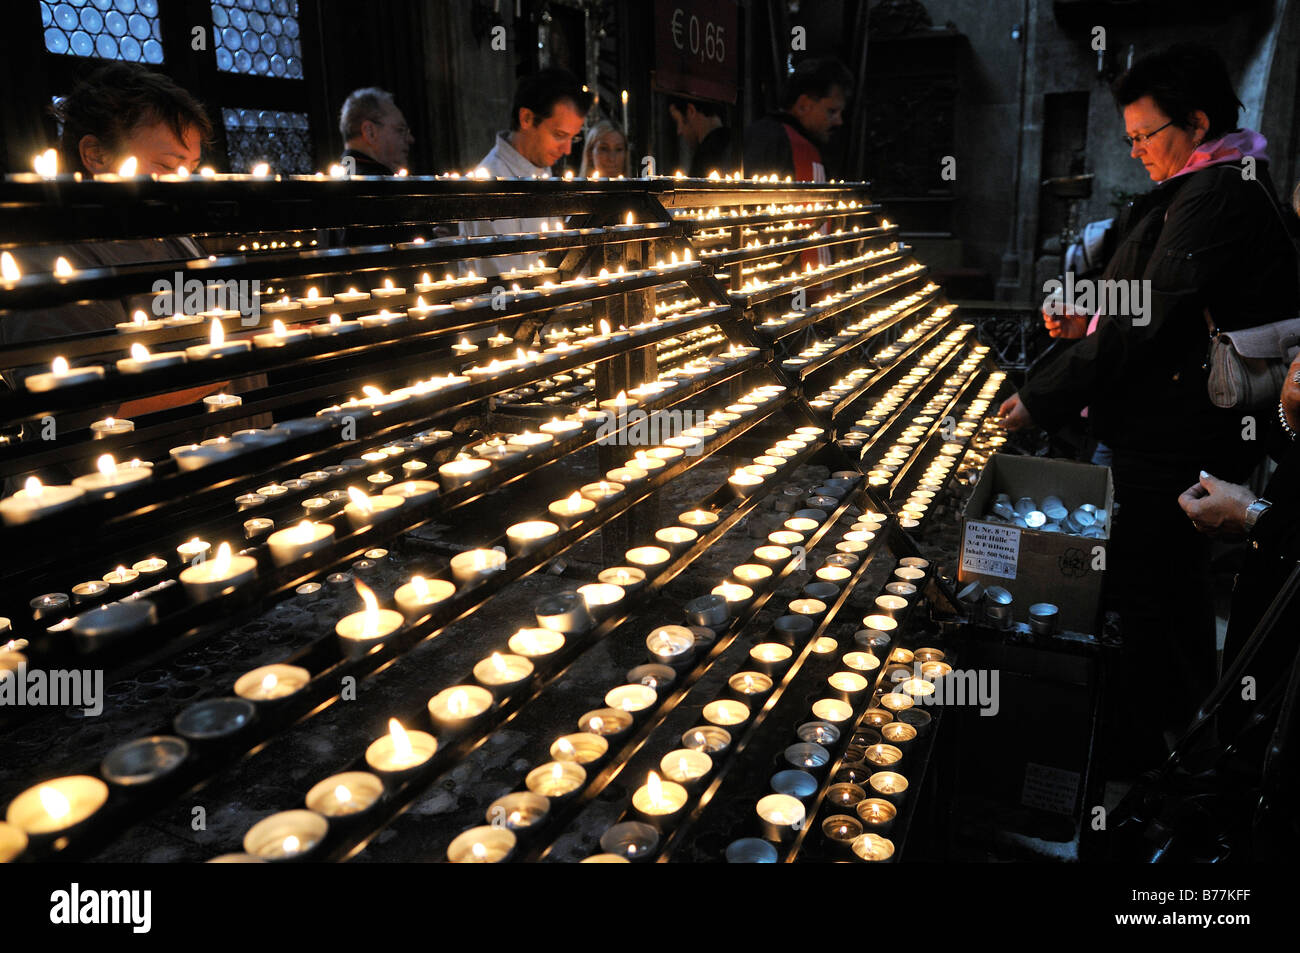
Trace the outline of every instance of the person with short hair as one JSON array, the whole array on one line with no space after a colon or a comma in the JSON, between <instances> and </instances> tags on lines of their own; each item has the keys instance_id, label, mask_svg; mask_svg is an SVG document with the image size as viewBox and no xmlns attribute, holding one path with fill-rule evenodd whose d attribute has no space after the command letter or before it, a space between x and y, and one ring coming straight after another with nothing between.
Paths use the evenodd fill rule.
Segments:
<instances>
[{"instance_id":1,"label":"person with short hair","mask_svg":"<svg viewBox=\"0 0 1300 953\"><path fill-rule=\"evenodd\" d=\"M705 178L713 171L725 174L735 170L731 150L731 130L723 124L723 107L715 103L672 95L668 100L668 110L676 126L677 135L693 150L687 173L690 177Z\"/></svg>"},{"instance_id":2,"label":"person with short hair","mask_svg":"<svg viewBox=\"0 0 1300 953\"><path fill-rule=\"evenodd\" d=\"M340 111L339 129L346 144L341 163L356 175L393 175L408 167L410 147L414 139L403 113L396 105L392 93L376 87L367 87L353 91L346 99Z\"/></svg>"},{"instance_id":3,"label":"person with short hair","mask_svg":"<svg viewBox=\"0 0 1300 953\"><path fill-rule=\"evenodd\" d=\"M780 111L753 122L745 131L743 168L746 176L775 174L781 178L790 177L797 181L826 181L825 167L819 147L828 143L833 131L843 124L843 114L853 87L853 77L841 63L832 58L803 60L786 83Z\"/></svg>"},{"instance_id":4,"label":"person with short hair","mask_svg":"<svg viewBox=\"0 0 1300 953\"><path fill-rule=\"evenodd\" d=\"M213 126L202 105L188 92L166 76L135 63L115 62L99 67L50 108L62 128L59 150L63 168L91 175L117 172L129 157L136 158L138 174L174 174L183 166L188 172L198 168L203 146L212 140Z\"/></svg>"},{"instance_id":5,"label":"person with short hair","mask_svg":"<svg viewBox=\"0 0 1300 953\"><path fill-rule=\"evenodd\" d=\"M610 120L603 119L593 125L588 131L585 141L579 175L586 178L595 173L606 178L630 175L629 149L626 136L619 126Z\"/></svg>"},{"instance_id":6,"label":"person with short hair","mask_svg":"<svg viewBox=\"0 0 1300 953\"><path fill-rule=\"evenodd\" d=\"M592 97L569 71L557 68L549 68L520 80L516 86L511 107L510 129L498 132L493 147L476 166L474 171L500 178L549 177L553 165L571 152L573 140L581 134ZM460 224L461 235L513 234L539 232L545 218L517 218L470 221ZM479 273L491 275L528 266L533 256L498 256L476 264Z\"/></svg>"}]
</instances>

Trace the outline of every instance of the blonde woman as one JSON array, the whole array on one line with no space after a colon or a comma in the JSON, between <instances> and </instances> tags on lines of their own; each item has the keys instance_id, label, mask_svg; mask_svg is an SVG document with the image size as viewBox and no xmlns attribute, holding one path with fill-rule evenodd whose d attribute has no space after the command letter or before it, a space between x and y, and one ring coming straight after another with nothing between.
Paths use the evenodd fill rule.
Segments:
<instances>
[{"instance_id":1,"label":"blonde woman","mask_svg":"<svg viewBox=\"0 0 1300 953\"><path fill-rule=\"evenodd\" d=\"M579 175L585 178L597 173L603 178L615 178L620 175L630 175L629 152L626 136L616 124L609 120L601 120L591 127L586 136Z\"/></svg>"}]
</instances>

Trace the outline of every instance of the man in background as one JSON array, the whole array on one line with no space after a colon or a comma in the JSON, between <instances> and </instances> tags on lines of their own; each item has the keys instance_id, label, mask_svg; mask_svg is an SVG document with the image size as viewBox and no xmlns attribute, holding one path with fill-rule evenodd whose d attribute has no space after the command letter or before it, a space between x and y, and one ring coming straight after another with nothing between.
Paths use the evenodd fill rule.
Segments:
<instances>
[{"instance_id":1,"label":"man in background","mask_svg":"<svg viewBox=\"0 0 1300 953\"><path fill-rule=\"evenodd\" d=\"M393 175L408 167L410 147L414 140L404 115L396 106L392 94L375 86L354 90L344 102L340 114L340 128L345 144L342 162L353 174L375 176Z\"/></svg>"},{"instance_id":2,"label":"man in background","mask_svg":"<svg viewBox=\"0 0 1300 953\"><path fill-rule=\"evenodd\" d=\"M723 125L722 106L713 103L674 96L668 99L669 112L675 123L677 134L693 151L688 173L691 177L706 178L714 169L724 174L734 171L735 167L731 152L732 131Z\"/></svg>"},{"instance_id":3,"label":"man in background","mask_svg":"<svg viewBox=\"0 0 1300 953\"><path fill-rule=\"evenodd\" d=\"M571 151L573 140L581 134L592 97L567 70L552 68L519 80L513 97L509 130L498 132L494 146L475 167L476 173L499 178L526 178L551 176L551 167ZM540 232L544 218L481 220L460 223L461 235L510 234ZM479 274L490 275L527 266L537 256L501 256L477 262Z\"/></svg>"},{"instance_id":4,"label":"man in background","mask_svg":"<svg viewBox=\"0 0 1300 953\"><path fill-rule=\"evenodd\" d=\"M744 172L746 176L775 174L783 179L788 175L796 181L826 181L825 167L819 147L828 143L833 131L843 124L843 115L852 87L852 76L844 66L834 59L814 59L801 62L787 82L781 110L755 122L746 129L744 140Z\"/></svg>"}]
</instances>

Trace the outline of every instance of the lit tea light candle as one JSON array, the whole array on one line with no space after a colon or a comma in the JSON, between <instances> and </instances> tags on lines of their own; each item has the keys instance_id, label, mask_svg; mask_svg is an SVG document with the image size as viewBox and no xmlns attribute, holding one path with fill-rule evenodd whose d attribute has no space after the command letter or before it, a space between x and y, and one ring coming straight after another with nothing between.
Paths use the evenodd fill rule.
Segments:
<instances>
[{"instance_id":1,"label":"lit tea light candle","mask_svg":"<svg viewBox=\"0 0 1300 953\"><path fill-rule=\"evenodd\" d=\"M704 725L691 729L684 733L681 739L683 747L692 750L699 751L712 755L722 754L730 747L732 740L731 734L726 729L713 725Z\"/></svg>"},{"instance_id":2,"label":"lit tea light candle","mask_svg":"<svg viewBox=\"0 0 1300 953\"><path fill-rule=\"evenodd\" d=\"M224 330L220 320L212 319L209 344L189 346L185 349L186 357L191 360L197 360L216 359L246 352L250 350L252 346L250 342L245 340L227 341Z\"/></svg>"},{"instance_id":3,"label":"lit tea light candle","mask_svg":"<svg viewBox=\"0 0 1300 953\"><path fill-rule=\"evenodd\" d=\"M272 332L259 334L254 337L254 346L259 349L282 347L288 344L304 341L311 337L311 332L306 329L288 329L282 320L277 318L272 321Z\"/></svg>"},{"instance_id":4,"label":"lit tea light candle","mask_svg":"<svg viewBox=\"0 0 1300 953\"><path fill-rule=\"evenodd\" d=\"M117 568L107 573L102 577L102 581L112 586L122 587L128 585L136 580L139 576L139 572L119 565Z\"/></svg>"},{"instance_id":5,"label":"lit tea light candle","mask_svg":"<svg viewBox=\"0 0 1300 953\"><path fill-rule=\"evenodd\" d=\"M898 691L914 697L926 697L935 694L935 686L932 682L922 678L910 678L897 683Z\"/></svg>"},{"instance_id":6,"label":"lit tea light candle","mask_svg":"<svg viewBox=\"0 0 1300 953\"><path fill-rule=\"evenodd\" d=\"M212 395L202 398L207 412L215 412L240 406L242 403L242 398L237 395L233 395L222 393Z\"/></svg>"},{"instance_id":7,"label":"lit tea light candle","mask_svg":"<svg viewBox=\"0 0 1300 953\"><path fill-rule=\"evenodd\" d=\"M561 439L574 436L583 429L582 423L574 420L560 420L554 417L551 421L541 424L538 429L541 433L549 435L556 439Z\"/></svg>"},{"instance_id":8,"label":"lit tea light candle","mask_svg":"<svg viewBox=\"0 0 1300 953\"><path fill-rule=\"evenodd\" d=\"M526 775L525 784L529 791L554 800L568 797L585 785L586 779L586 771L581 765L573 761L552 761L535 768Z\"/></svg>"},{"instance_id":9,"label":"lit tea light candle","mask_svg":"<svg viewBox=\"0 0 1300 953\"><path fill-rule=\"evenodd\" d=\"M616 397L599 402L598 406L600 410L619 416L625 416L629 410L638 406L639 402L635 397L631 397L624 391L620 391Z\"/></svg>"},{"instance_id":10,"label":"lit tea light candle","mask_svg":"<svg viewBox=\"0 0 1300 953\"><path fill-rule=\"evenodd\" d=\"M774 681L768 676L760 672L746 672L736 672L729 678L728 683L729 689L743 699L764 695L771 691Z\"/></svg>"},{"instance_id":11,"label":"lit tea light candle","mask_svg":"<svg viewBox=\"0 0 1300 953\"><path fill-rule=\"evenodd\" d=\"M634 566L646 570L661 568L669 562L671 555L668 550L660 546L642 546L628 550L625 554L626 560Z\"/></svg>"},{"instance_id":12,"label":"lit tea light candle","mask_svg":"<svg viewBox=\"0 0 1300 953\"><path fill-rule=\"evenodd\" d=\"M107 799L109 791L108 786L100 779L85 775L74 775L49 780L25 790L10 803L6 813L6 822L27 835L53 835L63 833L77 826L100 810Z\"/></svg>"},{"instance_id":13,"label":"lit tea light candle","mask_svg":"<svg viewBox=\"0 0 1300 953\"><path fill-rule=\"evenodd\" d=\"M609 743L604 736L587 732L564 735L551 745L550 754L553 760L559 762L572 761L584 766L599 762L608 754Z\"/></svg>"},{"instance_id":14,"label":"lit tea light candle","mask_svg":"<svg viewBox=\"0 0 1300 953\"><path fill-rule=\"evenodd\" d=\"M790 547L798 545L802 543L804 539L804 534L790 530L780 530L772 532L768 536L768 541L774 545L780 547Z\"/></svg>"},{"instance_id":15,"label":"lit tea light candle","mask_svg":"<svg viewBox=\"0 0 1300 953\"><path fill-rule=\"evenodd\" d=\"M382 287L373 289L370 292L371 296L378 298L394 297L406 294L406 288L402 287L396 287L391 278L385 278Z\"/></svg>"},{"instance_id":16,"label":"lit tea light candle","mask_svg":"<svg viewBox=\"0 0 1300 953\"><path fill-rule=\"evenodd\" d=\"M813 714L817 719L828 722L834 725L839 725L848 721L853 715L852 706L839 698L822 698L814 702L811 709Z\"/></svg>"},{"instance_id":17,"label":"lit tea light candle","mask_svg":"<svg viewBox=\"0 0 1300 953\"><path fill-rule=\"evenodd\" d=\"M722 596L726 601L733 615L745 608L754 599L754 590L748 586L740 583L724 582L712 589L712 594Z\"/></svg>"},{"instance_id":18,"label":"lit tea light candle","mask_svg":"<svg viewBox=\"0 0 1300 953\"><path fill-rule=\"evenodd\" d=\"M870 686L869 681L859 673L848 671L841 671L830 674L827 679L829 686L845 701L852 702L868 690Z\"/></svg>"},{"instance_id":19,"label":"lit tea light candle","mask_svg":"<svg viewBox=\"0 0 1300 953\"><path fill-rule=\"evenodd\" d=\"M783 644L771 642L758 643L750 649L749 657L758 669L770 675L779 671L792 660L793 652L791 648Z\"/></svg>"},{"instance_id":20,"label":"lit tea light candle","mask_svg":"<svg viewBox=\"0 0 1300 953\"><path fill-rule=\"evenodd\" d=\"M537 433L525 430L524 432L515 435L508 440L507 445L512 449L516 449L525 453L534 453L552 445L555 437L548 433Z\"/></svg>"},{"instance_id":21,"label":"lit tea light candle","mask_svg":"<svg viewBox=\"0 0 1300 953\"><path fill-rule=\"evenodd\" d=\"M622 496L626 489L624 485L607 481L602 481L585 485L580 488L579 493L583 498L593 501L598 505L607 504Z\"/></svg>"},{"instance_id":22,"label":"lit tea light candle","mask_svg":"<svg viewBox=\"0 0 1300 953\"><path fill-rule=\"evenodd\" d=\"M418 575L412 577L411 581L399 587L394 594L394 600L406 618L415 618L421 616L432 607L452 597L456 590L452 583L441 579L428 579Z\"/></svg>"},{"instance_id":23,"label":"lit tea light candle","mask_svg":"<svg viewBox=\"0 0 1300 953\"><path fill-rule=\"evenodd\" d=\"M71 485L92 497L101 497L113 495L117 491L149 479L151 475L150 468L119 465L112 455L105 454L98 457L96 461L97 472L74 478Z\"/></svg>"},{"instance_id":24,"label":"lit tea light candle","mask_svg":"<svg viewBox=\"0 0 1300 953\"><path fill-rule=\"evenodd\" d=\"M633 715L619 709L607 708L601 708L586 713L579 719L578 726L580 730L601 736L607 739L617 739L625 735L633 725Z\"/></svg>"},{"instance_id":25,"label":"lit tea light candle","mask_svg":"<svg viewBox=\"0 0 1300 953\"><path fill-rule=\"evenodd\" d=\"M879 614L872 614L863 618L862 623L868 629L889 634L898 628L898 621L891 616Z\"/></svg>"},{"instance_id":26,"label":"lit tea light candle","mask_svg":"<svg viewBox=\"0 0 1300 953\"><path fill-rule=\"evenodd\" d=\"M747 563L734 567L731 574L733 579L756 592L767 585L773 579L773 569L767 565Z\"/></svg>"},{"instance_id":27,"label":"lit tea light candle","mask_svg":"<svg viewBox=\"0 0 1300 953\"><path fill-rule=\"evenodd\" d=\"M261 667L247 672L236 681L234 688L235 693L238 697L257 702L272 701L288 697L302 689L312 679L307 669L296 666L281 664L275 664Z\"/></svg>"},{"instance_id":28,"label":"lit tea light candle","mask_svg":"<svg viewBox=\"0 0 1300 953\"><path fill-rule=\"evenodd\" d=\"M674 526L660 529L656 531L655 536L656 541L673 551L679 552L683 550L696 540L700 534L694 529L684 526Z\"/></svg>"},{"instance_id":29,"label":"lit tea light candle","mask_svg":"<svg viewBox=\"0 0 1300 953\"><path fill-rule=\"evenodd\" d=\"M759 475L748 472L742 468L735 471L728 479L728 484L734 495L742 498L748 496L757 490L764 482L764 477Z\"/></svg>"},{"instance_id":30,"label":"lit tea light candle","mask_svg":"<svg viewBox=\"0 0 1300 953\"><path fill-rule=\"evenodd\" d=\"M908 608L909 603L906 598L895 595L886 594L877 597L874 601L876 608L883 614L894 618Z\"/></svg>"},{"instance_id":31,"label":"lit tea light candle","mask_svg":"<svg viewBox=\"0 0 1300 953\"><path fill-rule=\"evenodd\" d=\"M307 558L332 542L335 532L335 527L327 523L315 522L305 519L294 526L271 533L267 540L273 563L281 567L298 560Z\"/></svg>"},{"instance_id":32,"label":"lit tea light candle","mask_svg":"<svg viewBox=\"0 0 1300 953\"><path fill-rule=\"evenodd\" d=\"M462 585L469 585L481 583L496 573L504 570L507 560L506 554L498 550L484 549L473 549L458 554L451 559L450 566L453 578Z\"/></svg>"},{"instance_id":33,"label":"lit tea light candle","mask_svg":"<svg viewBox=\"0 0 1300 953\"><path fill-rule=\"evenodd\" d=\"M625 591L616 584L598 582L593 584L587 584L579 587L577 591L582 598L588 610L597 615L604 615L613 607L622 602L625 597Z\"/></svg>"},{"instance_id":34,"label":"lit tea light candle","mask_svg":"<svg viewBox=\"0 0 1300 953\"><path fill-rule=\"evenodd\" d=\"M94 439L100 439L132 432L135 428L134 422L126 419L109 417L90 423L90 429Z\"/></svg>"},{"instance_id":35,"label":"lit tea light candle","mask_svg":"<svg viewBox=\"0 0 1300 953\"><path fill-rule=\"evenodd\" d=\"M888 839L873 832L866 832L852 840L851 850L858 861L866 863L885 862L891 861L894 855L895 849L893 842Z\"/></svg>"},{"instance_id":36,"label":"lit tea light candle","mask_svg":"<svg viewBox=\"0 0 1300 953\"><path fill-rule=\"evenodd\" d=\"M485 815L487 820L496 828L503 827L510 831L524 831L539 827L549 815L549 799L532 791L510 793L498 798L489 805Z\"/></svg>"},{"instance_id":37,"label":"lit tea light candle","mask_svg":"<svg viewBox=\"0 0 1300 953\"><path fill-rule=\"evenodd\" d=\"M363 602L363 610L348 615L336 622L335 631L345 658L354 659L361 658L402 627L404 620L401 614L393 610L379 608L377 598L371 589L357 579L354 585Z\"/></svg>"},{"instance_id":38,"label":"lit tea light candle","mask_svg":"<svg viewBox=\"0 0 1300 953\"><path fill-rule=\"evenodd\" d=\"M555 539L560 532L560 528L556 523L540 520L517 523L507 528L506 533L509 552L514 555L525 555L536 551Z\"/></svg>"},{"instance_id":39,"label":"lit tea light candle","mask_svg":"<svg viewBox=\"0 0 1300 953\"><path fill-rule=\"evenodd\" d=\"M355 303L368 300L370 296L368 292L360 291L354 287L349 287L346 291L340 292L336 292L334 296L337 301L341 303Z\"/></svg>"},{"instance_id":40,"label":"lit tea light candle","mask_svg":"<svg viewBox=\"0 0 1300 953\"><path fill-rule=\"evenodd\" d=\"M544 658L557 652L566 644L565 636L561 633L546 628L526 628L517 631L509 638L508 645L511 652L530 659Z\"/></svg>"},{"instance_id":41,"label":"lit tea light candle","mask_svg":"<svg viewBox=\"0 0 1300 953\"><path fill-rule=\"evenodd\" d=\"M653 455L644 451L639 450L635 452L634 457L626 462L627 467L639 469L651 475L667 466L667 460L661 457Z\"/></svg>"},{"instance_id":42,"label":"lit tea light candle","mask_svg":"<svg viewBox=\"0 0 1300 953\"><path fill-rule=\"evenodd\" d=\"M168 351L153 353L143 344L136 342L131 345L130 350L131 357L115 361L118 372L126 374L134 374L165 367L187 363L187 358L184 352L178 351Z\"/></svg>"},{"instance_id":43,"label":"lit tea light candle","mask_svg":"<svg viewBox=\"0 0 1300 953\"><path fill-rule=\"evenodd\" d=\"M398 780L417 770L431 759L437 750L437 739L423 731L405 729L395 717L388 721L389 733L378 738L367 747L365 759L370 768L383 779Z\"/></svg>"},{"instance_id":44,"label":"lit tea light candle","mask_svg":"<svg viewBox=\"0 0 1300 953\"><path fill-rule=\"evenodd\" d=\"M449 734L460 732L494 706L495 700L491 692L479 685L457 685L443 690L429 699L427 706L432 722L443 732Z\"/></svg>"},{"instance_id":45,"label":"lit tea light candle","mask_svg":"<svg viewBox=\"0 0 1300 953\"><path fill-rule=\"evenodd\" d=\"M344 513L353 529L363 529L377 522L394 515L396 510L406 502L403 497L384 494L370 496L354 487L347 487L349 501L344 507Z\"/></svg>"},{"instance_id":46,"label":"lit tea light candle","mask_svg":"<svg viewBox=\"0 0 1300 953\"><path fill-rule=\"evenodd\" d=\"M305 800L307 808L331 820L338 820L366 813L379 801L383 793L383 784L379 777L367 771L351 771L333 775L319 782L308 791Z\"/></svg>"},{"instance_id":47,"label":"lit tea light candle","mask_svg":"<svg viewBox=\"0 0 1300 953\"><path fill-rule=\"evenodd\" d=\"M748 706L738 700L722 699L711 702L704 706L702 714L705 720L715 725L727 728L742 724L750 718L750 710Z\"/></svg>"},{"instance_id":48,"label":"lit tea light candle","mask_svg":"<svg viewBox=\"0 0 1300 953\"><path fill-rule=\"evenodd\" d=\"M911 696L898 692L890 692L881 697L880 702L881 706L887 710L896 713L912 707L915 703Z\"/></svg>"},{"instance_id":49,"label":"lit tea light candle","mask_svg":"<svg viewBox=\"0 0 1300 953\"><path fill-rule=\"evenodd\" d=\"M894 805L898 805L904 798L909 785L907 778L897 772L889 771L877 771L868 780L868 784L874 793Z\"/></svg>"},{"instance_id":50,"label":"lit tea light candle","mask_svg":"<svg viewBox=\"0 0 1300 953\"><path fill-rule=\"evenodd\" d=\"M897 721L883 725L880 730L885 741L896 747L901 748L916 738L918 734L917 729L912 725Z\"/></svg>"},{"instance_id":51,"label":"lit tea light candle","mask_svg":"<svg viewBox=\"0 0 1300 953\"><path fill-rule=\"evenodd\" d=\"M385 327L407 321L407 314L400 312L391 312L386 309L382 309L375 314L358 316L357 321L364 328Z\"/></svg>"},{"instance_id":52,"label":"lit tea light candle","mask_svg":"<svg viewBox=\"0 0 1300 953\"><path fill-rule=\"evenodd\" d=\"M253 580L257 574L257 561L253 557L233 554L230 544L223 542L218 548L216 555L213 559L191 565L182 570L179 578L187 594L197 603L221 596Z\"/></svg>"},{"instance_id":53,"label":"lit tea light candle","mask_svg":"<svg viewBox=\"0 0 1300 953\"><path fill-rule=\"evenodd\" d=\"M34 393L42 393L57 389L103 379L105 372L102 366L91 366L72 368L66 358L59 356L52 363L50 372L31 375L24 379L24 385L27 390Z\"/></svg>"},{"instance_id":54,"label":"lit tea light candle","mask_svg":"<svg viewBox=\"0 0 1300 953\"><path fill-rule=\"evenodd\" d=\"M688 787L695 785L707 776L713 769L713 759L704 751L687 748L675 749L662 757L660 764L660 771L663 777L674 783Z\"/></svg>"},{"instance_id":55,"label":"lit tea light candle","mask_svg":"<svg viewBox=\"0 0 1300 953\"><path fill-rule=\"evenodd\" d=\"M860 672L868 672L875 671L880 665L880 659L871 653L855 651L844 654L842 661L847 667Z\"/></svg>"},{"instance_id":56,"label":"lit tea light candle","mask_svg":"<svg viewBox=\"0 0 1300 953\"><path fill-rule=\"evenodd\" d=\"M633 793L632 804L635 814L645 822L661 830L670 829L683 814L688 800L688 791L678 782L662 780L656 772L652 771L647 774L646 784L639 787Z\"/></svg>"},{"instance_id":57,"label":"lit tea light candle","mask_svg":"<svg viewBox=\"0 0 1300 953\"><path fill-rule=\"evenodd\" d=\"M762 563L767 565L774 570L787 564L793 558L793 552L784 546L776 545L767 545L756 548L753 553L755 559Z\"/></svg>"},{"instance_id":58,"label":"lit tea light candle","mask_svg":"<svg viewBox=\"0 0 1300 953\"><path fill-rule=\"evenodd\" d=\"M488 658L480 660L474 667L473 672L475 679L488 688L507 692L517 687L532 676L534 669L533 663L527 657L511 654L502 654L494 652Z\"/></svg>"},{"instance_id":59,"label":"lit tea light candle","mask_svg":"<svg viewBox=\"0 0 1300 953\"><path fill-rule=\"evenodd\" d=\"M491 462L481 458L473 458L466 455L462 455L456 459L440 465L438 469L440 478L447 490L453 490L469 484L487 474L491 467Z\"/></svg>"},{"instance_id":60,"label":"lit tea light candle","mask_svg":"<svg viewBox=\"0 0 1300 953\"><path fill-rule=\"evenodd\" d=\"M783 843L792 840L797 831L802 828L806 815L805 807L799 799L787 794L769 794L757 801L756 810L764 839Z\"/></svg>"},{"instance_id":61,"label":"lit tea light candle","mask_svg":"<svg viewBox=\"0 0 1300 953\"><path fill-rule=\"evenodd\" d=\"M361 329L361 324L355 320L345 320L338 314L331 314L327 321L311 325L308 330L311 335L317 337L338 335Z\"/></svg>"},{"instance_id":62,"label":"lit tea light candle","mask_svg":"<svg viewBox=\"0 0 1300 953\"><path fill-rule=\"evenodd\" d=\"M45 485L35 475L27 478L22 489L0 501L0 517L6 525L19 525L55 512L73 504L85 495L85 491L79 486Z\"/></svg>"},{"instance_id":63,"label":"lit tea light candle","mask_svg":"<svg viewBox=\"0 0 1300 953\"><path fill-rule=\"evenodd\" d=\"M655 662L667 665L680 665L688 661L695 647L695 634L688 628L683 626L669 625L656 628L646 638L647 649Z\"/></svg>"}]
</instances>

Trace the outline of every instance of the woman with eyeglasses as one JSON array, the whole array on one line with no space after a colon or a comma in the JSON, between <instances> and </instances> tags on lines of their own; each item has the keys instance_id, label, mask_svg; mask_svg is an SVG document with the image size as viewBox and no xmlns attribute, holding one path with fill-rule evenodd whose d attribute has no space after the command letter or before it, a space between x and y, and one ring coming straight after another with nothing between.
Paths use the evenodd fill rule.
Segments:
<instances>
[{"instance_id":1,"label":"woman with eyeglasses","mask_svg":"<svg viewBox=\"0 0 1300 953\"><path fill-rule=\"evenodd\" d=\"M1268 413L1215 408L1207 394L1208 321L1227 331L1293 318L1300 310L1297 261L1269 174L1265 138L1236 124L1240 105L1219 54L1201 45L1181 44L1137 61L1113 86L1131 156L1142 163L1156 187L1129 204L1116 223L1117 246L1096 287L1100 307L1073 320L1089 322L1092 331L1031 378L999 411L1010 430L1035 425L1052 431L1077 418L1085 406L1095 435L1112 449L1115 495L1120 507L1106 555L1108 601L1120 613L1130 669L1142 673L1139 722L1174 732L1184 726L1215 680L1215 619L1209 542L1194 529L1178 505L1178 496L1205 471L1241 484L1263 457Z\"/></svg>"},{"instance_id":2,"label":"woman with eyeglasses","mask_svg":"<svg viewBox=\"0 0 1300 953\"><path fill-rule=\"evenodd\" d=\"M615 178L621 175L630 175L629 152L626 136L616 124L609 120L601 120L590 128L586 136L579 175L585 178L597 173L603 178Z\"/></svg>"}]
</instances>

